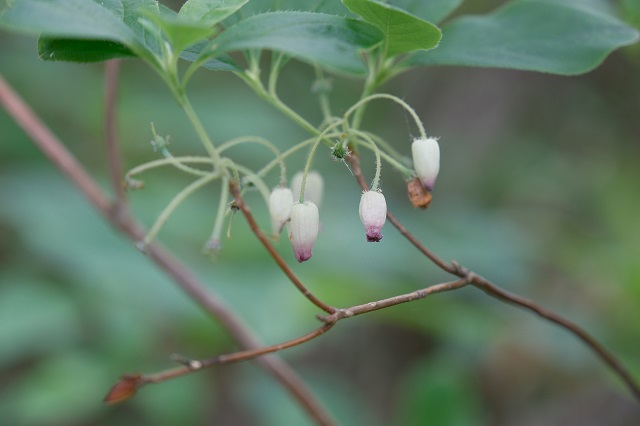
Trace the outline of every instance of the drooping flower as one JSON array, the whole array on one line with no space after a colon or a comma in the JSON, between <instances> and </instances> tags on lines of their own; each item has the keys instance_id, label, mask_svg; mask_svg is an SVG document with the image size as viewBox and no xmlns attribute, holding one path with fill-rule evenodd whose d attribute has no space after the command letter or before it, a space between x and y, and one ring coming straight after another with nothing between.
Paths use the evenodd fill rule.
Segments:
<instances>
[{"instance_id":1,"label":"drooping flower","mask_svg":"<svg viewBox=\"0 0 640 426\"><path fill-rule=\"evenodd\" d=\"M305 187L304 198L305 201L311 201L319 208L321 204L323 192L324 182L322 176L316 171L310 171L307 176ZM294 200L299 200L303 176L303 172L298 172L292 177L291 188Z\"/></svg>"},{"instance_id":2,"label":"drooping flower","mask_svg":"<svg viewBox=\"0 0 640 426\"><path fill-rule=\"evenodd\" d=\"M303 203L294 203L291 209L291 215L290 220L287 224L290 242L293 248L296 259L300 262L310 259L312 255L312 249L318 234L319 226L319 215L317 206L312 202L306 201Z\"/></svg>"},{"instance_id":3,"label":"drooping flower","mask_svg":"<svg viewBox=\"0 0 640 426\"><path fill-rule=\"evenodd\" d=\"M379 242L382 238L381 229L385 223L387 210L385 197L381 192L375 191L364 191L361 197L359 208L359 213L361 221L365 229L366 235L367 242Z\"/></svg>"},{"instance_id":4,"label":"drooping flower","mask_svg":"<svg viewBox=\"0 0 640 426\"><path fill-rule=\"evenodd\" d=\"M433 188L439 171L440 163L440 151L437 139L435 138L420 138L414 140L412 144L412 154L414 167L420 180L427 190L431 191Z\"/></svg>"},{"instance_id":5,"label":"drooping flower","mask_svg":"<svg viewBox=\"0 0 640 426\"><path fill-rule=\"evenodd\" d=\"M274 188L269 197L269 205L268 205L272 226L272 232L276 235L280 234L286 222L289 220L293 203L293 196L291 191L289 188L279 187Z\"/></svg>"}]
</instances>

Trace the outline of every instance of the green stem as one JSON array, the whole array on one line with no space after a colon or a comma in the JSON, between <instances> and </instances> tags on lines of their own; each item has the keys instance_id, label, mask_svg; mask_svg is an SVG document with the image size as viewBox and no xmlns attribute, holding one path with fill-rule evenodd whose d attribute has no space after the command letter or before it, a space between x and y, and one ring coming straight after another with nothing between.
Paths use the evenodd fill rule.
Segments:
<instances>
[{"instance_id":1,"label":"green stem","mask_svg":"<svg viewBox=\"0 0 640 426\"><path fill-rule=\"evenodd\" d=\"M176 156L175 158L166 147L161 149L162 154L166 159L170 160L172 165L178 169L187 173L194 175L200 176L204 176L209 174L212 172L206 172L186 165L176 160ZM213 173L217 172L214 169Z\"/></svg>"},{"instance_id":2,"label":"green stem","mask_svg":"<svg viewBox=\"0 0 640 426\"><path fill-rule=\"evenodd\" d=\"M213 143L203 125L192 106L186 95L182 94L178 99L179 102L189 119L202 143L209 154L215 168L222 168L221 159Z\"/></svg>"},{"instance_id":3,"label":"green stem","mask_svg":"<svg viewBox=\"0 0 640 426\"><path fill-rule=\"evenodd\" d=\"M365 104L375 99L388 99L393 101L401 105L411 115L414 120L422 138L426 138L426 132L424 126L417 115L415 111L405 102L401 99L393 95L387 94L373 94L361 99L355 104L346 112L344 116L345 120L355 111L357 111L360 106ZM350 127L357 129L357 126L352 126Z\"/></svg>"},{"instance_id":4,"label":"green stem","mask_svg":"<svg viewBox=\"0 0 640 426\"><path fill-rule=\"evenodd\" d=\"M149 170L166 165L175 165L177 163L183 164L188 163L205 163L212 164L212 160L207 157L193 156L173 157L169 158L164 158L148 162L135 167L130 170L125 174L125 178L129 178ZM188 173L200 176L207 176L213 173L193 168L189 168Z\"/></svg>"},{"instance_id":5,"label":"green stem","mask_svg":"<svg viewBox=\"0 0 640 426\"><path fill-rule=\"evenodd\" d=\"M258 136L245 136L232 139L224 143L219 146L218 151L220 154L224 151L234 146L244 143L255 143L263 145L269 148L275 155L275 160L280 166L281 175L280 178L280 183L286 183L286 165L283 156L275 145L266 139Z\"/></svg>"},{"instance_id":6,"label":"green stem","mask_svg":"<svg viewBox=\"0 0 640 426\"><path fill-rule=\"evenodd\" d=\"M401 173L402 173L405 179L411 179L414 175L414 171L398 161L388 154L383 151L379 151L380 157L381 159L385 160L388 164L396 169ZM373 139L369 133L358 130L352 130L352 133L356 135L361 138L365 139L370 143L364 144L364 146L374 151L372 144L368 141Z\"/></svg>"},{"instance_id":7,"label":"green stem","mask_svg":"<svg viewBox=\"0 0 640 426\"><path fill-rule=\"evenodd\" d=\"M368 143L373 150L376 158L376 168L374 178L370 187L370 190L375 191L379 191L379 184L381 172L381 154L379 149L375 142L367 135L363 132L359 132L356 130L352 131L357 134L368 142Z\"/></svg>"},{"instance_id":8,"label":"green stem","mask_svg":"<svg viewBox=\"0 0 640 426\"><path fill-rule=\"evenodd\" d=\"M335 122L329 126L320 133L315 140L314 144L312 146L309 154L307 160L304 170L303 177L301 184L299 200L300 204L304 202L304 195L306 183L307 176L309 172L315 152L320 142L326 139L326 134L328 134L330 130L342 124L341 122Z\"/></svg>"},{"instance_id":9,"label":"green stem","mask_svg":"<svg viewBox=\"0 0 640 426\"><path fill-rule=\"evenodd\" d=\"M277 99L277 94L276 90L279 74L284 56L284 54L280 53L272 52L272 59L270 72L268 82L268 93Z\"/></svg>"},{"instance_id":10,"label":"green stem","mask_svg":"<svg viewBox=\"0 0 640 426\"><path fill-rule=\"evenodd\" d=\"M314 142L316 138L311 138L297 144L289 149L285 151L281 154L282 161L299 150L310 144ZM265 175L278 164L278 160L274 159L257 172L256 174L261 177Z\"/></svg>"},{"instance_id":11,"label":"green stem","mask_svg":"<svg viewBox=\"0 0 640 426\"><path fill-rule=\"evenodd\" d=\"M323 115L325 121L329 121L331 119L332 115L329 99L327 95L329 84L326 79L322 70L319 66L315 66L316 78L316 83L318 88L317 92L319 100L321 111Z\"/></svg>"},{"instance_id":12,"label":"green stem","mask_svg":"<svg viewBox=\"0 0 640 426\"><path fill-rule=\"evenodd\" d=\"M364 133L370 137L375 141L378 146L382 148L382 150L389 154L389 156L394 157L399 162L407 166L410 164L408 158L400 153L390 144L385 140L381 137L373 133L364 131Z\"/></svg>"},{"instance_id":13,"label":"green stem","mask_svg":"<svg viewBox=\"0 0 640 426\"><path fill-rule=\"evenodd\" d=\"M177 207L180 204L192 193L217 177L215 174L209 174L208 176L204 176L198 179L180 191L165 208L159 216L147 234L142 241L143 247L151 243L170 216Z\"/></svg>"},{"instance_id":14,"label":"green stem","mask_svg":"<svg viewBox=\"0 0 640 426\"><path fill-rule=\"evenodd\" d=\"M285 104L277 97L267 91L261 81L253 75L245 72L236 72L233 73L243 80L258 96L272 105L312 135L318 135L320 132L310 123Z\"/></svg>"},{"instance_id":15,"label":"green stem","mask_svg":"<svg viewBox=\"0 0 640 426\"><path fill-rule=\"evenodd\" d=\"M222 230L225 215L228 208L229 188L229 182L226 176L222 178L220 198L217 212L213 228L212 233L207 244L207 249L218 251L221 247L220 243Z\"/></svg>"},{"instance_id":16,"label":"green stem","mask_svg":"<svg viewBox=\"0 0 640 426\"><path fill-rule=\"evenodd\" d=\"M256 187L263 197L267 206L269 201L270 190L263 180L255 173L247 167L234 163L237 170L241 173Z\"/></svg>"}]
</instances>

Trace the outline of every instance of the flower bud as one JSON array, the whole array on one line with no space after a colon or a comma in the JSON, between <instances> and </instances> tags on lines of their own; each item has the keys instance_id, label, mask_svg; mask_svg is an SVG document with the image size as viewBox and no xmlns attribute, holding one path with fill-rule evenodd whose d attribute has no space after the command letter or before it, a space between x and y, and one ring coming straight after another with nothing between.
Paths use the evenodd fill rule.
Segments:
<instances>
[{"instance_id":1,"label":"flower bud","mask_svg":"<svg viewBox=\"0 0 640 426\"><path fill-rule=\"evenodd\" d=\"M414 140L412 144L412 152L414 167L420 180L427 190L431 191L433 188L439 171L440 161L440 149L436 138L420 138Z\"/></svg>"},{"instance_id":2,"label":"flower bud","mask_svg":"<svg viewBox=\"0 0 640 426\"><path fill-rule=\"evenodd\" d=\"M364 191L361 197L359 208L360 219L365 228L366 234L366 238L368 242L379 242L382 238L381 229L385 223L387 210L385 198L381 192L375 191Z\"/></svg>"},{"instance_id":3,"label":"flower bud","mask_svg":"<svg viewBox=\"0 0 640 426\"><path fill-rule=\"evenodd\" d=\"M118 404L135 396L137 389L144 384L142 376L138 374L131 374L122 376L119 382L114 385L104 399L104 402L108 404Z\"/></svg>"},{"instance_id":4,"label":"flower bud","mask_svg":"<svg viewBox=\"0 0 640 426\"><path fill-rule=\"evenodd\" d=\"M272 225L272 232L277 235L281 232L286 222L289 220L293 203L293 196L291 191L289 188L277 187L270 193L268 206Z\"/></svg>"},{"instance_id":5,"label":"flower bud","mask_svg":"<svg viewBox=\"0 0 640 426\"><path fill-rule=\"evenodd\" d=\"M291 209L291 216L287 226L288 226L289 239L293 248L296 259L300 262L308 260L312 255L312 249L318 233L319 225L319 216L317 206L312 202L306 201L303 203L294 203Z\"/></svg>"},{"instance_id":6,"label":"flower bud","mask_svg":"<svg viewBox=\"0 0 640 426\"><path fill-rule=\"evenodd\" d=\"M322 199L324 182L320 174L316 171L310 171L307 176L305 187L304 200L313 202L319 208ZM303 172L298 172L293 176L291 186L294 200L299 200L303 176Z\"/></svg>"}]
</instances>

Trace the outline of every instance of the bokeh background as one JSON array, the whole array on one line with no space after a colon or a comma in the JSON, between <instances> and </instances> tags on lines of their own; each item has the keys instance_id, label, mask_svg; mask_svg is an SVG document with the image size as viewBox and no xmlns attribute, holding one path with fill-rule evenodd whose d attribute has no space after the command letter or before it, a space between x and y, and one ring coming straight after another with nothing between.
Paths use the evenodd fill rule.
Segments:
<instances>
[{"instance_id":1,"label":"bokeh background","mask_svg":"<svg viewBox=\"0 0 640 426\"><path fill-rule=\"evenodd\" d=\"M532 299L585 327L640 377L640 58L636 46L612 54L601 67L584 76L566 77L492 69L433 68L413 70L382 87L415 107L431 135L441 137L442 166L432 205L427 211L415 210L408 204L403 179L388 166L383 166L383 186L390 209L430 248L446 259L455 259L505 288ZM274 380L252 362L216 368L159 385L147 386L131 401L113 408L100 400L121 374L134 371L152 372L171 367L170 353L200 358L235 350L229 336L102 219L34 146L4 111L0 111L0 423L10 425L302 425L310 422ZM472 287L344 321L324 337L280 354L294 367L342 425L638 425L640 408L617 378L574 337L530 314L493 300ZM448 279L387 224L381 244L367 244L358 216L359 189L346 167L321 148L314 165L326 178L326 193L320 210L322 227L311 261L297 265L285 237L277 246L312 291L332 305L349 306L410 291ZM231 237L215 260L200 253L213 225L219 188L213 185L188 198L158 236L269 344L290 339L317 327L316 310L288 282L238 216L233 223ZM0 32L0 72L108 190L103 140L103 66L40 62L33 39ZM119 134L127 169L158 157L150 145L152 121L160 134L171 134L174 155L196 155L204 153L185 117L159 79L143 62L123 61L119 99ZM267 137L283 150L308 136L229 74L201 71L190 84L190 97L215 142L250 133ZM135 213L147 226L189 178L169 168L145 174L145 189L129 194ZM417 134L410 118L393 103L371 103L363 126L384 136L400 151L409 155L411 138ZM311 67L293 61L284 70L280 85L282 99L313 122L320 122L319 106L311 91L314 75ZM360 81L334 76L333 110L342 112L359 97ZM233 157L256 168L272 157L263 147L249 146L234 150ZM264 227L269 225L266 209L257 193L246 198ZM498 2L484 1L468 6L460 12L487 11ZM288 162L290 174L304 166L303 152ZM373 159L365 155L362 168L372 177ZM277 173L267 183L277 184Z\"/></svg>"}]
</instances>

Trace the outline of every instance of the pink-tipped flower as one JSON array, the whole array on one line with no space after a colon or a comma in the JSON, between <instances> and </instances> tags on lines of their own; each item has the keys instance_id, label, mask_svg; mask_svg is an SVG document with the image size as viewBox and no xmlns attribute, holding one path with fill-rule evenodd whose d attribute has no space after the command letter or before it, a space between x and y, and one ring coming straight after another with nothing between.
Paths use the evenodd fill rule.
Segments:
<instances>
[{"instance_id":1,"label":"pink-tipped flower","mask_svg":"<svg viewBox=\"0 0 640 426\"><path fill-rule=\"evenodd\" d=\"M318 207L320 207L322 199L324 183L322 176L316 171L310 171L307 176L305 185L304 200L313 202ZM293 199L297 201L300 197L301 187L303 176L303 172L298 172L293 177L291 183L291 187L293 195Z\"/></svg>"},{"instance_id":2,"label":"pink-tipped flower","mask_svg":"<svg viewBox=\"0 0 640 426\"><path fill-rule=\"evenodd\" d=\"M286 222L289 220L293 203L293 196L290 188L276 187L271 193L269 197L269 210L272 226L272 232L276 235L280 234Z\"/></svg>"},{"instance_id":3,"label":"pink-tipped flower","mask_svg":"<svg viewBox=\"0 0 640 426\"><path fill-rule=\"evenodd\" d=\"M312 202L306 201L303 203L294 203L291 210L291 216L288 225L289 238L294 251L295 256L299 263L311 259L312 253L312 249L318 234L319 226L319 215L317 206Z\"/></svg>"},{"instance_id":4,"label":"pink-tipped flower","mask_svg":"<svg viewBox=\"0 0 640 426\"><path fill-rule=\"evenodd\" d=\"M361 221L364 226L366 233L366 238L368 242L379 242L382 238L381 229L385 223L387 210L385 198L381 192L375 191L364 191L361 197L359 208L359 212Z\"/></svg>"},{"instance_id":5,"label":"pink-tipped flower","mask_svg":"<svg viewBox=\"0 0 640 426\"><path fill-rule=\"evenodd\" d=\"M440 149L436 138L420 138L414 140L412 144L412 152L414 167L420 180L427 190L431 191L433 188L439 171L440 163Z\"/></svg>"}]
</instances>

